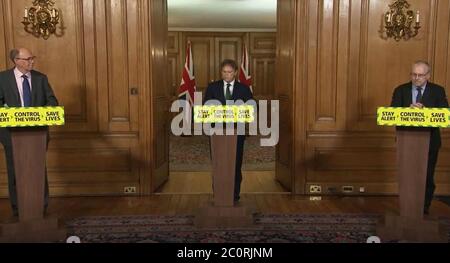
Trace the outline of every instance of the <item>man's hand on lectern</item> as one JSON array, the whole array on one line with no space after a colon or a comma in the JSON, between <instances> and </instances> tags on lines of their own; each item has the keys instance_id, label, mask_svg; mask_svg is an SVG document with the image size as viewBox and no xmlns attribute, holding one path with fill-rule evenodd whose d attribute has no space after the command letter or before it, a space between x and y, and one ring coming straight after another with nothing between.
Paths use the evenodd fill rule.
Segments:
<instances>
[{"instance_id":1,"label":"man's hand on lectern","mask_svg":"<svg viewBox=\"0 0 450 263\"><path fill-rule=\"evenodd\" d=\"M414 108L420 108L420 109L424 108L424 105L420 103L414 103L416 104L411 104L411 107Z\"/></svg>"}]
</instances>

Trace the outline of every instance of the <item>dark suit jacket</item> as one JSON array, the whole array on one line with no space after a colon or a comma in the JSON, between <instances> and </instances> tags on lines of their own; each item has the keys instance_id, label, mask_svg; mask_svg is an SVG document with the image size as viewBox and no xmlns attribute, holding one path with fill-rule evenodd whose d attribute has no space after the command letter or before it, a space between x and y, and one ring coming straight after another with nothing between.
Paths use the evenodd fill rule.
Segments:
<instances>
[{"instance_id":1,"label":"dark suit jacket","mask_svg":"<svg viewBox=\"0 0 450 263\"><path fill-rule=\"evenodd\" d=\"M32 107L45 106L58 106L58 102L48 81L47 76L37 71L31 71L32 101ZM9 107L21 107L21 103L20 96L14 75L13 68L2 72L0 72L0 107L4 107L5 103Z\"/></svg>"},{"instance_id":2,"label":"dark suit jacket","mask_svg":"<svg viewBox=\"0 0 450 263\"><path fill-rule=\"evenodd\" d=\"M209 84L207 88L203 103L204 104L209 100L219 100L222 105L226 105L226 100L224 92L224 84L223 80L219 80L221 81L216 81ZM244 102L246 102L253 99L253 95L249 87L235 80L232 95L232 100L236 101L237 100L241 100ZM246 138L243 135L242 138Z\"/></svg>"},{"instance_id":3,"label":"dark suit jacket","mask_svg":"<svg viewBox=\"0 0 450 263\"><path fill-rule=\"evenodd\" d=\"M50 85L47 76L37 71L31 71L32 99L32 107L47 106L58 106L58 102ZM5 107L7 104L7 107L21 107L21 103L20 96L14 74L14 69L10 69L2 72L0 72L0 107ZM5 136L8 136L9 134L8 130L0 127L0 138L3 142Z\"/></svg>"},{"instance_id":4,"label":"dark suit jacket","mask_svg":"<svg viewBox=\"0 0 450 263\"><path fill-rule=\"evenodd\" d=\"M224 91L224 84L223 80L222 80L211 83L208 87L204 99L204 103L209 100L216 100L220 101L222 105L226 105L226 101ZM253 99L252 93L249 87L241 83L236 80L233 89L232 98L235 102L237 100L241 100L246 103L247 101Z\"/></svg>"},{"instance_id":5,"label":"dark suit jacket","mask_svg":"<svg viewBox=\"0 0 450 263\"><path fill-rule=\"evenodd\" d=\"M444 88L434 83L428 82L424 93L422 99L422 103L425 107L430 108L449 108L449 106ZM399 86L396 88L393 94L391 105L391 107L409 107L412 103L412 83L410 82ZM396 128L399 129L422 129L431 131L430 149L438 149L441 145L441 140L439 128L419 128L401 127Z\"/></svg>"}]
</instances>

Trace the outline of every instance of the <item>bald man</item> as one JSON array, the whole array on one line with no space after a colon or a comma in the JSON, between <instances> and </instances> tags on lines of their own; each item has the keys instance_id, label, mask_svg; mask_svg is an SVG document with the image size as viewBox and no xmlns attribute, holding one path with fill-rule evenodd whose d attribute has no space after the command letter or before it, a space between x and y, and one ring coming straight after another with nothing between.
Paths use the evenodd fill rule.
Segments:
<instances>
[{"instance_id":1,"label":"bald man","mask_svg":"<svg viewBox=\"0 0 450 263\"><path fill-rule=\"evenodd\" d=\"M34 62L36 58L29 49L23 48L10 50L10 60L14 63L14 68L0 72L0 107L28 107L51 106L58 106L58 102L48 81L47 76L39 72L33 70ZM8 183L10 200L14 216L18 217L17 191L13 158L11 137L8 128L0 128L0 139L5 151L8 177ZM48 184L46 177L45 202L45 210L48 204Z\"/></svg>"},{"instance_id":2,"label":"bald man","mask_svg":"<svg viewBox=\"0 0 450 263\"><path fill-rule=\"evenodd\" d=\"M429 81L431 76L431 66L425 61L417 61L412 66L411 77L411 81L396 88L393 95L391 105L392 107L441 108L449 108L446 93L444 88ZM440 128L420 128L398 127L399 130L406 129L425 129L430 130L430 142L428 156L427 172L425 201L424 208L424 214L428 214L435 190L434 175L436 163L437 163L439 150L441 146Z\"/></svg>"}]
</instances>

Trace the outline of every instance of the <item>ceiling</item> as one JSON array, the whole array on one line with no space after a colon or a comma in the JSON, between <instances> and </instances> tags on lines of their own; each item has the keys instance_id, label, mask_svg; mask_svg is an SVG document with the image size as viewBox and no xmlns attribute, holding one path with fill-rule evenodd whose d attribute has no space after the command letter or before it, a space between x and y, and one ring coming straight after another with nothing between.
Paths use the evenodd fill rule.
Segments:
<instances>
[{"instance_id":1,"label":"ceiling","mask_svg":"<svg viewBox=\"0 0 450 263\"><path fill-rule=\"evenodd\" d=\"M169 30L174 31L276 31L276 16L277 0L168 0L168 10Z\"/></svg>"}]
</instances>

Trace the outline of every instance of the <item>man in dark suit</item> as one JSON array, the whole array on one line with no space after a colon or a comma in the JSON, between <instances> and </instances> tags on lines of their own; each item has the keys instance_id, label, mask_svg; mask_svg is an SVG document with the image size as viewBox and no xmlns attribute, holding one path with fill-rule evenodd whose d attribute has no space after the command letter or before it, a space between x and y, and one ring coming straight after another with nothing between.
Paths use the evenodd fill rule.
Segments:
<instances>
[{"instance_id":1,"label":"man in dark suit","mask_svg":"<svg viewBox=\"0 0 450 263\"><path fill-rule=\"evenodd\" d=\"M216 100L220 101L222 105L226 105L227 100L232 101L241 100L244 102L254 99L252 93L249 87L237 81L236 80L238 69L236 62L232 60L227 59L222 62L220 67L221 69L222 80L211 83L208 87L205 95L204 102L211 100ZM235 202L238 202L240 198L240 190L242 178L242 172L241 170L243 158L243 152L245 139L245 135L238 135L237 142L235 174L235 179L234 198Z\"/></svg>"},{"instance_id":2,"label":"man in dark suit","mask_svg":"<svg viewBox=\"0 0 450 263\"><path fill-rule=\"evenodd\" d=\"M402 85L396 88L393 94L391 105L392 107L443 108L447 108L449 107L444 87L429 82L431 70L430 65L424 61L419 61L413 64L411 75L411 82ZM399 127L396 129L423 129L430 130L430 142L428 158L427 173L424 213L428 214L435 189L434 176L435 167L438 159L438 155L441 145L440 128L423 128Z\"/></svg>"},{"instance_id":3,"label":"man in dark suit","mask_svg":"<svg viewBox=\"0 0 450 263\"><path fill-rule=\"evenodd\" d=\"M0 72L0 107L28 107L51 106L58 106L58 102L48 81L47 76L39 72L33 70L35 56L28 50L24 48L10 50L10 59L15 64L15 68ZM5 151L7 167L9 194L14 216L18 216L17 194L11 137L8 128L0 128L0 139ZM46 177L45 202L45 209L48 204L48 183Z\"/></svg>"}]
</instances>

